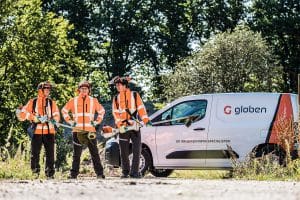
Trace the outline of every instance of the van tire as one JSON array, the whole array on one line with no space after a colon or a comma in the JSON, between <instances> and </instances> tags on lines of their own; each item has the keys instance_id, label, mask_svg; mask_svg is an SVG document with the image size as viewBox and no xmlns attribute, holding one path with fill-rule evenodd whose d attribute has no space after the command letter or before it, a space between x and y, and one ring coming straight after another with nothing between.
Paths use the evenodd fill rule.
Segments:
<instances>
[{"instance_id":1,"label":"van tire","mask_svg":"<svg viewBox=\"0 0 300 200\"><path fill-rule=\"evenodd\" d=\"M171 169L151 169L150 172L153 176L158 177L167 177L175 170Z\"/></svg>"},{"instance_id":2,"label":"van tire","mask_svg":"<svg viewBox=\"0 0 300 200\"><path fill-rule=\"evenodd\" d=\"M264 156L272 156L272 157L276 163L277 161L279 165L285 166L286 162L286 154L285 152L280 146L271 144L265 144L267 145L260 146L254 153L254 157L256 158L260 158Z\"/></svg>"}]
</instances>

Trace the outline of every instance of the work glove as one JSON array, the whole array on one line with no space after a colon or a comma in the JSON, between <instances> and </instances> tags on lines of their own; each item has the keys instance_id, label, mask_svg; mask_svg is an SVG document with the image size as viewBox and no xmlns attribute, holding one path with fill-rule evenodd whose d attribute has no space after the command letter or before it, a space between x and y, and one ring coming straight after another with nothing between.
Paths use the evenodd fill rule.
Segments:
<instances>
[{"instance_id":1,"label":"work glove","mask_svg":"<svg viewBox=\"0 0 300 200\"><path fill-rule=\"evenodd\" d=\"M44 123L48 121L48 117L45 115L46 116L38 117L38 118L41 123Z\"/></svg>"},{"instance_id":2,"label":"work glove","mask_svg":"<svg viewBox=\"0 0 300 200\"><path fill-rule=\"evenodd\" d=\"M96 127L99 123L96 121L92 121L90 122L93 127Z\"/></svg>"},{"instance_id":3,"label":"work glove","mask_svg":"<svg viewBox=\"0 0 300 200\"><path fill-rule=\"evenodd\" d=\"M76 122L71 120L67 123L71 125L69 126L75 127L76 126Z\"/></svg>"},{"instance_id":4,"label":"work glove","mask_svg":"<svg viewBox=\"0 0 300 200\"><path fill-rule=\"evenodd\" d=\"M146 124L147 127L152 127L153 125L151 121L148 121Z\"/></svg>"},{"instance_id":5,"label":"work glove","mask_svg":"<svg viewBox=\"0 0 300 200\"><path fill-rule=\"evenodd\" d=\"M48 121L50 122L50 123L54 125L56 125L57 122L53 119L52 119Z\"/></svg>"},{"instance_id":6,"label":"work glove","mask_svg":"<svg viewBox=\"0 0 300 200\"><path fill-rule=\"evenodd\" d=\"M39 123L40 121L38 117L36 116L34 116L33 122L35 123Z\"/></svg>"},{"instance_id":7,"label":"work glove","mask_svg":"<svg viewBox=\"0 0 300 200\"><path fill-rule=\"evenodd\" d=\"M21 117L20 115L22 111L22 107L18 107L20 108L17 108L15 114L16 112L17 119L20 121L24 121Z\"/></svg>"},{"instance_id":8,"label":"work glove","mask_svg":"<svg viewBox=\"0 0 300 200\"><path fill-rule=\"evenodd\" d=\"M121 134L126 132L128 129L126 126L122 125L122 127L121 125L119 129Z\"/></svg>"}]
</instances>

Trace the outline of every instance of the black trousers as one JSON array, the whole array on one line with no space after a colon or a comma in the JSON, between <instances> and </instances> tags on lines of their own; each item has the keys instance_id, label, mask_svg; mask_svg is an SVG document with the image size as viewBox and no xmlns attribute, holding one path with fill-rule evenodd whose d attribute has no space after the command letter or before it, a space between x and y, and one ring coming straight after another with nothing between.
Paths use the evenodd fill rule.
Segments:
<instances>
[{"instance_id":1,"label":"black trousers","mask_svg":"<svg viewBox=\"0 0 300 200\"><path fill-rule=\"evenodd\" d=\"M140 131L127 131L127 132L120 134L119 135L119 142L121 157L122 173L125 175L129 175L127 174L134 175L138 175L139 173L139 169L141 150L141 135ZM133 156L131 168L130 169L130 165L129 158L130 148L129 143L130 145L130 139L132 143L132 150Z\"/></svg>"},{"instance_id":2,"label":"black trousers","mask_svg":"<svg viewBox=\"0 0 300 200\"><path fill-rule=\"evenodd\" d=\"M31 168L34 173L39 173L40 171L40 163L39 165L40 157L40 153L42 145L43 143L45 150L46 156L46 160L45 173L47 177L51 177L53 176L55 172L54 165L54 151L55 135L53 134L34 134L31 143Z\"/></svg>"},{"instance_id":3,"label":"black trousers","mask_svg":"<svg viewBox=\"0 0 300 200\"><path fill-rule=\"evenodd\" d=\"M77 133L73 133L73 142L74 140L73 149L73 159L71 172L71 176L76 177L77 177L79 173L80 163L80 159L82 152L83 147L80 143L77 137ZM91 139L93 140L89 140L88 147L92 159L94 170L97 175L98 176L103 175L103 167L100 160L100 157L97 146L97 140L95 139Z\"/></svg>"}]
</instances>

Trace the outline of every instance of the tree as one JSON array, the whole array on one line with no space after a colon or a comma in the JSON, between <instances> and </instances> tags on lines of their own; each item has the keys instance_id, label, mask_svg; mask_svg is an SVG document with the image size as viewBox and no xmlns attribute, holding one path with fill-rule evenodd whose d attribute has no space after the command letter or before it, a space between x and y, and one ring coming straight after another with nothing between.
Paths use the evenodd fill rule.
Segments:
<instances>
[{"instance_id":1,"label":"tree","mask_svg":"<svg viewBox=\"0 0 300 200\"><path fill-rule=\"evenodd\" d=\"M193 33L193 38L196 42L200 44L204 44L210 37L218 33L223 32L229 30L233 30L236 26L244 21L246 14L246 8L245 3L248 0L190 0L190 15Z\"/></svg>"},{"instance_id":2,"label":"tree","mask_svg":"<svg viewBox=\"0 0 300 200\"><path fill-rule=\"evenodd\" d=\"M183 60L177 64L175 72L170 74L164 78L165 87L165 94L169 100L185 95L216 92L232 92L277 91L281 88L281 79L282 69L277 63L276 59L273 55L271 49L267 46L266 42L259 33L251 32L248 27L238 26L232 33L228 31L217 35L211 39L203 46L202 50Z\"/></svg>"},{"instance_id":3,"label":"tree","mask_svg":"<svg viewBox=\"0 0 300 200\"><path fill-rule=\"evenodd\" d=\"M70 21L68 22L74 26L74 28L68 32L68 37L74 39L78 42L76 46L75 52L77 56L81 56L84 59L89 63L96 59L92 55L91 51L93 47L92 46L91 39L89 38L89 34L91 31L93 21L91 20L92 12L92 5L90 1L84 0L42 0L42 7L45 12L52 12L57 14L55 15L61 16Z\"/></svg>"},{"instance_id":4,"label":"tree","mask_svg":"<svg viewBox=\"0 0 300 200\"><path fill-rule=\"evenodd\" d=\"M54 13L42 11L40 0L20 0L12 2L6 0L7 5L5 15L0 16L1 27L0 60L0 123L1 134L0 143L2 145L10 127L14 127L14 129L17 133L15 139L17 139L19 134L24 133L25 125L17 122L14 111L21 104L25 104L29 98L36 96L36 89L39 82L47 80L57 83L53 97L57 99L60 106L65 103L68 98L73 95L75 84L81 77L84 72L86 64L85 61L75 55L76 40L67 38L67 33L74 28L68 22L61 17L57 17Z\"/></svg>"},{"instance_id":5,"label":"tree","mask_svg":"<svg viewBox=\"0 0 300 200\"><path fill-rule=\"evenodd\" d=\"M132 74L134 69L140 67L148 74L152 76L147 76L152 82L152 94L153 99L162 99L162 93L163 87L160 74L165 71L174 71L177 62L181 59L190 55L195 45L202 45L210 36L228 29L232 30L242 20L245 15L245 9L244 0L216 0L212 1L202 0L136 0L130 1L118 0L114 1L108 0L43 0L43 8L48 11L52 11L67 18L75 27L74 31L70 32L69 36L76 38L79 43L76 52L89 62L89 67L87 73L87 77L96 69L105 70L108 80L117 75Z\"/></svg>"},{"instance_id":6,"label":"tree","mask_svg":"<svg viewBox=\"0 0 300 200\"><path fill-rule=\"evenodd\" d=\"M284 92L297 92L297 74L300 73L300 36L300 0L270 0L266 1L260 0L255 0L252 5L251 10L251 18L249 19L249 23L252 29L252 30L261 32L263 36L273 48L276 55L278 55L280 59L280 63L283 67L284 73L282 74L284 82Z\"/></svg>"}]
</instances>

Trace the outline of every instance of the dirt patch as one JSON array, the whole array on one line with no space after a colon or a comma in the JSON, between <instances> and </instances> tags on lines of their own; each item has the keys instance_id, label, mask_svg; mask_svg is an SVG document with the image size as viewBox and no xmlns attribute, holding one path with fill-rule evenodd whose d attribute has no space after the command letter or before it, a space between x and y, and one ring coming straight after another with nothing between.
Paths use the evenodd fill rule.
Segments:
<instances>
[{"instance_id":1,"label":"dirt patch","mask_svg":"<svg viewBox=\"0 0 300 200\"><path fill-rule=\"evenodd\" d=\"M240 199L247 200L260 199L264 200L269 199L273 200L280 199L284 199L295 200L300 199L300 182L262 181L248 181L226 180L206 180L162 178L124 179L107 177L104 181L93 178L83 178L76 180L44 180L0 181L0 199L26 199L34 200L49 199L53 200L62 199L66 200L85 199L103 199L107 200L126 199L133 199L154 200L169 199L173 200L182 199L229 199L227 200Z\"/></svg>"}]
</instances>

